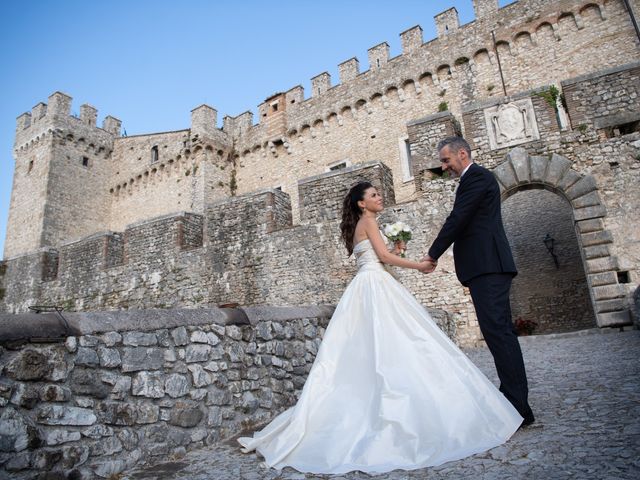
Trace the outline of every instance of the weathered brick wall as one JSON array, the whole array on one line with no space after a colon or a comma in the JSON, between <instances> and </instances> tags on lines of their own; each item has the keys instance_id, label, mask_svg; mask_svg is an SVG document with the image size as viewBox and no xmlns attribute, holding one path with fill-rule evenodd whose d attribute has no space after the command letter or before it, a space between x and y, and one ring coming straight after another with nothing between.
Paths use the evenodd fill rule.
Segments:
<instances>
[{"instance_id":1,"label":"weathered brick wall","mask_svg":"<svg viewBox=\"0 0 640 480\"><path fill-rule=\"evenodd\" d=\"M617 126L640 120L640 62L635 62L595 73L563 81L562 86L573 128L583 128L591 126L596 129L600 129Z\"/></svg>"},{"instance_id":2,"label":"weathered brick wall","mask_svg":"<svg viewBox=\"0 0 640 480\"><path fill-rule=\"evenodd\" d=\"M569 331L595 327L595 319L573 220L571 205L558 194L545 190L524 190L506 199L502 205L503 219L519 273L512 284L511 297L512 314L514 319L521 318L538 322L535 333ZM554 251L560 265L557 269L543 241L548 233L555 239Z\"/></svg>"}]
</instances>

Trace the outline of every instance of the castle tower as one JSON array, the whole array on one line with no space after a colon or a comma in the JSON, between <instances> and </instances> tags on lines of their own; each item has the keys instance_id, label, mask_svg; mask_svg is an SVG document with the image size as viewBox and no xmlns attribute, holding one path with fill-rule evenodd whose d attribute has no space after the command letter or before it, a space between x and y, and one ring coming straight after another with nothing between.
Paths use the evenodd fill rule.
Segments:
<instances>
[{"instance_id":1,"label":"castle tower","mask_svg":"<svg viewBox=\"0 0 640 480\"><path fill-rule=\"evenodd\" d=\"M14 147L15 165L4 258L8 258L37 250L43 247L50 247L106 229L109 204L107 185L111 167L109 161L114 141L120 130L120 121L112 117L107 117L102 128L96 126L97 110L89 105L81 105L80 118L70 115L72 97L60 92L55 92L48 98L48 104L38 103L31 111L18 116Z\"/></svg>"}]
</instances>

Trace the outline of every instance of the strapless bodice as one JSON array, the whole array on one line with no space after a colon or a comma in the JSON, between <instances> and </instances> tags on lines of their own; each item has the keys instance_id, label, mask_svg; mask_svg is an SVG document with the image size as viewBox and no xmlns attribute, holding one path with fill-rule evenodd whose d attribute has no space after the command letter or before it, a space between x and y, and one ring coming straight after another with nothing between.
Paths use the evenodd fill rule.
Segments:
<instances>
[{"instance_id":1,"label":"strapless bodice","mask_svg":"<svg viewBox=\"0 0 640 480\"><path fill-rule=\"evenodd\" d=\"M376 269L380 269L384 270L384 266L378 257L369 239L364 239L354 246L353 254L356 258L357 266L359 272L365 270ZM386 241L385 237L382 238Z\"/></svg>"}]
</instances>

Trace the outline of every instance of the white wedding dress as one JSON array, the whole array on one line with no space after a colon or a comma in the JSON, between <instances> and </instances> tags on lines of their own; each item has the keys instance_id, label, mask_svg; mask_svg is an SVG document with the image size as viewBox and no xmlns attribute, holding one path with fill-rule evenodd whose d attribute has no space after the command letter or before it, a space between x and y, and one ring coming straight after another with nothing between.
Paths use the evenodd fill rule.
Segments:
<instances>
[{"instance_id":1,"label":"white wedding dress","mask_svg":"<svg viewBox=\"0 0 640 480\"><path fill-rule=\"evenodd\" d=\"M279 469L288 466L302 472L339 474L357 470L370 473L388 472L397 469L407 470L436 465L488 450L505 442L519 427L523 418L498 390L437 326L423 306L384 268L368 239L354 246L358 272L343 294L328 326L316 358L297 404L280 414L266 427L251 438L238 438L245 452L256 450L263 456L267 465Z\"/></svg>"}]
</instances>

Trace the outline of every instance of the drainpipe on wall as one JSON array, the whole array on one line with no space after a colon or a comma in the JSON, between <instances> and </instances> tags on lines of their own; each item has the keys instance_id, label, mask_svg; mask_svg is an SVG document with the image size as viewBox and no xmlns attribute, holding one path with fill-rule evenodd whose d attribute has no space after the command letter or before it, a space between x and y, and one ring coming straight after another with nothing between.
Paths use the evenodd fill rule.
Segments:
<instances>
[{"instance_id":1,"label":"drainpipe on wall","mask_svg":"<svg viewBox=\"0 0 640 480\"><path fill-rule=\"evenodd\" d=\"M494 49L496 56L496 57L498 64L501 81L503 89L504 95L507 96L506 86L505 83L501 66L501 63L497 45L496 44L496 39L494 31L491 32L492 36Z\"/></svg>"}]
</instances>

